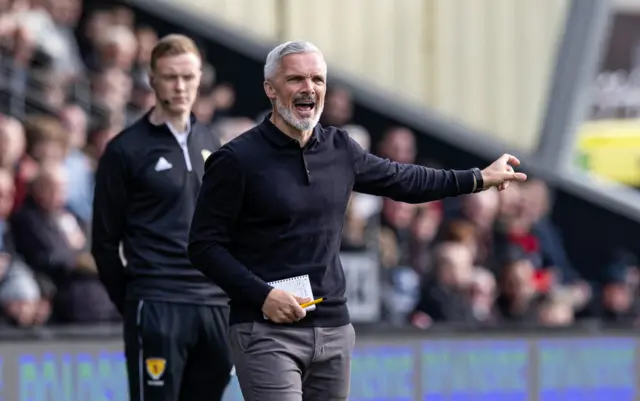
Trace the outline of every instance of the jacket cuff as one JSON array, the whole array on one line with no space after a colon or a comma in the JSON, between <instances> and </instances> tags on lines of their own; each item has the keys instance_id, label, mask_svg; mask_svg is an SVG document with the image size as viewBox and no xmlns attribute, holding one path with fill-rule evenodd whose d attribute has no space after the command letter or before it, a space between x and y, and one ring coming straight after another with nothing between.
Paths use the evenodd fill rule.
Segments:
<instances>
[{"instance_id":1,"label":"jacket cuff","mask_svg":"<svg viewBox=\"0 0 640 401\"><path fill-rule=\"evenodd\" d=\"M458 195L470 194L473 193L475 181L474 174L472 170L453 170L458 186Z\"/></svg>"},{"instance_id":2,"label":"jacket cuff","mask_svg":"<svg viewBox=\"0 0 640 401\"><path fill-rule=\"evenodd\" d=\"M268 295L275 288L268 284L258 279L256 281L254 290L252 291L248 298L261 310Z\"/></svg>"}]
</instances>

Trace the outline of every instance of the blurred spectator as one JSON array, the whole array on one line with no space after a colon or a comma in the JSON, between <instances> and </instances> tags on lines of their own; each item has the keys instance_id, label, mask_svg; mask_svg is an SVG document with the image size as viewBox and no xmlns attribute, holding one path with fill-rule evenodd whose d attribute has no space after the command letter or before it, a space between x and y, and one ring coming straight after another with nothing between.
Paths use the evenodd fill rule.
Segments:
<instances>
[{"instance_id":1,"label":"blurred spectator","mask_svg":"<svg viewBox=\"0 0 640 401\"><path fill-rule=\"evenodd\" d=\"M42 0L48 5L47 9L53 17L57 33L65 44L63 48L58 50L58 53L54 57L54 70L62 74L65 79L68 77L76 79L84 72L85 68L80 55L79 48L74 32L82 12L82 0Z\"/></svg>"},{"instance_id":2,"label":"blurred spectator","mask_svg":"<svg viewBox=\"0 0 640 401\"><path fill-rule=\"evenodd\" d=\"M133 86L133 82L130 76L125 72L118 68L106 68L98 71L93 75L92 82L92 92L94 101L105 109L113 110L117 112L123 112L130 100L131 92Z\"/></svg>"},{"instance_id":3,"label":"blurred spectator","mask_svg":"<svg viewBox=\"0 0 640 401\"><path fill-rule=\"evenodd\" d=\"M579 276L569 263L562 244L562 240L555 227L548 218L550 203L550 196L546 185L540 181L534 180L521 185L516 186L517 190L514 195L500 195L499 225L494 238L494 258L498 261L509 259L515 256L528 258L536 270L534 274L537 278L539 284L545 284L538 289L544 292L551 291L560 291L566 294L570 299L569 304L578 311L586 305L591 296L591 286Z\"/></svg>"},{"instance_id":4,"label":"blurred spectator","mask_svg":"<svg viewBox=\"0 0 640 401\"><path fill-rule=\"evenodd\" d=\"M349 90L343 87L335 86L328 89L326 94L324 110L321 119L321 124L327 126L333 126L341 128L352 122L353 114L353 103L352 96Z\"/></svg>"},{"instance_id":5,"label":"blurred spectator","mask_svg":"<svg viewBox=\"0 0 640 401\"><path fill-rule=\"evenodd\" d=\"M240 117L242 118L226 118L220 121L214 126L214 130L218 133L221 143L224 144L236 138L236 137L252 128L256 125L254 121L248 118Z\"/></svg>"},{"instance_id":6,"label":"blurred spectator","mask_svg":"<svg viewBox=\"0 0 640 401\"><path fill-rule=\"evenodd\" d=\"M524 196L521 183L511 183L508 191L502 191L498 192L498 196L499 200L498 204L497 223L499 224L517 217L520 213L524 202Z\"/></svg>"},{"instance_id":7,"label":"blurred spectator","mask_svg":"<svg viewBox=\"0 0 640 401\"><path fill-rule=\"evenodd\" d=\"M465 195L462 199L462 213L465 218L474 225L479 232L487 232L493 229L500 206L500 199L497 190L491 190L469 195Z\"/></svg>"},{"instance_id":8,"label":"blurred spectator","mask_svg":"<svg viewBox=\"0 0 640 401\"><path fill-rule=\"evenodd\" d=\"M132 31L127 27L123 25L109 25L104 31L100 33L95 44L94 53L88 64L93 71L104 69L116 68L128 73L133 71L134 63L136 59L138 51L138 45L136 37Z\"/></svg>"},{"instance_id":9,"label":"blurred spectator","mask_svg":"<svg viewBox=\"0 0 640 401\"><path fill-rule=\"evenodd\" d=\"M16 173L16 197L14 207L14 211L18 210L22 205L27 196L27 192L28 186L35 177L39 168L38 164L49 160L62 161L65 157L68 144L68 136L64 130L59 120L53 117L44 115L34 115L29 117L25 122L26 150L20 161Z\"/></svg>"},{"instance_id":10,"label":"blurred spectator","mask_svg":"<svg viewBox=\"0 0 640 401\"><path fill-rule=\"evenodd\" d=\"M202 72L201 85L198 98L194 105L193 111L199 121L206 125L211 126L220 115L216 114L218 103L220 99L217 99L215 94L216 86L216 69L209 63L204 63ZM231 107L231 103L226 105L223 98L222 106L227 108ZM224 116L224 111L221 115ZM233 101L235 99L229 99Z\"/></svg>"},{"instance_id":11,"label":"blurred spectator","mask_svg":"<svg viewBox=\"0 0 640 401\"><path fill-rule=\"evenodd\" d=\"M18 208L26 196L27 189L27 185L35 175L37 171L37 163L30 157L26 153L26 136L24 128L22 124L13 118L0 115L0 167L7 170L14 176L15 192L15 196L13 204L14 210Z\"/></svg>"},{"instance_id":12,"label":"blurred spectator","mask_svg":"<svg viewBox=\"0 0 640 401\"><path fill-rule=\"evenodd\" d=\"M215 68L211 63L205 62L202 67L202 71L200 91L203 94L207 95L207 96L212 94L216 88L217 80L217 74Z\"/></svg>"},{"instance_id":13,"label":"blurred spectator","mask_svg":"<svg viewBox=\"0 0 640 401\"><path fill-rule=\"evenodd\" d=\"M137 47L135 62L137 69L146 72L150 64L152 50L158 40L158 36L154 29L148 26L143 26L136 28L135 32Z\"/></svg>"},{"instance_id":14,"label":"blurred spectator","mask_svg":"<svg viewBox=\"0 0 640 401\"><path fill-rule=\"evenodd\" d=\"M543 326L554 327L565 327L571 325L574 321L574 310L570 301L566 298L554 296L550 296L543 299L540 304L538 311L537 322Z\"/></svg>"},{"instance_id":15,"label":"blurred spectator","mask_svg":"<svg viewBox=\"0 0 640 401\"><path fill-rule=\"evenodd\" d=\"M215 126L213 123L216 113L215 100L212 95L213 94L201 91L199 96L195 103L194 102L193 112L198 120L204 124L212 128L212 132L216 130Z\"/></svg>"},{"instance_id":16,"label":"blurred spectator","mask_svg":"<svg viewBox=\"0 0 640 401\"><path fill-rule=\"evenodd\" d=\"M36 281L32 273L24 263L17 259L13 259L7 254L0 254L0 326L3 322L22 327L30 327L40 325L46 323L50 315L50 302L43 297Z\"/></svg>"},{"instance_id":17,"label":"blurred spectator","mask_svg":"<svg viewBox=\"0 0 640 401\"><path fill-rule=\"evenodd\" d=\"M416 161L417 151L414 133L406 127L392 127L386 131L380 144L378 153L382 157L401 163L415 163Z\"/></svg>"},{"instance_id":18,"label":"blurred spectator","mask_svg":"<svg viewBox=\"0 0 640 401\"><path fill-rule=\"evenodd\" d=\"M640 317L640 299L638 299L638 263L635 256L619 248L612 253L609 265L605 267L600 285L596 287L594 295L585 309L581 311L580 316L590 318L599 318L609 322L627 322L632 321Z\"/></svg>"},{"instance_id":19,"label":"blurred spectator","mask_svg":"<svg viewBox=\"0 0 640 401\"><path fill-rule=\"evenodd\" d=\"M349 200L345 217L341 246L341 250L346 251L364 251L367 247L367 238L366 234L367 220L355 212L354 196L352 195Z\"/></svg>"},{"instance_id":20,"label":"blurred spectator","mask_svg":"<svg viewBox=\"0 0 640 401\"><path fill-rule=\"evenodd\" d=\"M613 322L628 321L638 317L638 300L636 294L633 292L623 276L617 276L614 272L603 286L602 292L601 305L602 310L601 317L606 321Z\"/></svg>"},{"instance_id":21,"label":"blurred spectator","mask_svg":"<svg viewBox=\"0 0 640 401\"><path fill-rule=\"evenodd\" d=\"M42 324L48 319L50 311L50 304L41 290L32 271L18 256L14 248L11 230L7 221L13 207L14 197L14 190L13 178L8 170L0 168L0 325L3 320L9 323L24 327Z\"/></svg>"},{"instance_id":22,"label":"blurred spectator","mask_svg":"<svg viewBox=\"0 0 640 401\"><path fill-rule=\"evenodd\" d=\"M476 226L472 223L468 221L459 219L450 221L444 225L442 232L442 239L443 241L460 243L468 247L474 261L478 261L478 235Z\"/></svg>"},{"instance_id":23,"label":"blurred spectator","mask_svg":"<svg viewBox=\"0 0 640 401\"><path fill-rule=\"evenodd\" d=\"M111 10L105 9L101 9L99 10L94 10L86 19L81 37L81 46L84 61L86 65L90 65L93 61L94 54L102 35L113 22L113 14Z\"/></svg>"},{"instance_id":24,"label":"blurred spectator","mask_svg":"<svg viewBox=\"0 0 640 401\"><path fill-rule=\"evenodd\" d=\"M211 94L214 108L216 112L215 117L226 117L231 115L231 111L235 103L236 98L235 89L230 85L225 83L216 85Z\"/></svg>"},{"instance_id":25,"label":"blurred spectator","mask_svg":"<svg viewBox=\"0 0 640 401\"><path fill-rule=\"evenodd\" d=\"M461 203L461 215L463 219L471 223L474 227L476 235L476 242L474 256L474 263L491 269L495 271L495 260L494 248L495 244L494 231L499 208L499 196L497 191L493 190L489 190L481 193L465 196L460 199Z\"/></svg>"},{"instance_id":26,"label":"blurred spectator","mask_svg":"<svg viewBox=\"0 0 640 401\"><path fill-rule=\"evenodd\" d=\"M51 161L44 163L40 172L31 185L29 196L22 207L11 219L15 242L17 251L34 270L49 277L57 288L54 309L56 319L62 322L88 323L113 320L117 315L115 310L97 276L96 268L88 249L87 238L75 217L64 209L68 177L62 163Z\"/></svg>"},{"instance_id":27,"label":"blurred spectator","mask_svg":"<svg viewBox=\"0 0 640 401\"><path fill-rule=\"evenodd\" d=\"M40 109L45 112L53 114L58 114L66 102L68 97L68 89L67 82L63 80L60 74L48 69L33 70L29 78L29 86L37 90Z\"/></svg>"},{"instance_id":28,"label":"blurred spectator","mask_svg":"<svg viewBox=\"0 0 640 401\"><path fill-rule=\"evenodd\" d=\"M363 127L355 124L346 125L341 127L346 131L350 138L354 140L360 147L370 152L371 142L371 138L369 132Z\"/></svg>"},{"instance_id":29,"label":"blurred spectator","mask_svg":"<svg viewBox=\"0 0 640 401\"><path fill-rule=\"evenodd\" d=\"M130 8L123 6L114 6L111 11L112 15L112 24L116 26L121 26L125 27L129 29L133 29L135 21L135 16L134 12Z\"/></svg>"},{"instance_id":30,"label":"blurred spectator","mask_svg":"<svg viewBox=\"0 0 640 401\"><path fill-rule=\"evenodd\" d=\"M473 316L476 321L486 324L490 323L494 324L498 322L499 316L496 309L497 285L495 277L488 269L478 268L474 268L470 289L471 307Z\"/></svg>"},{"instance_id":31,"label":"blurred spectator","mask_svg":"<svg viewBox=\"0 0 640 401\"><path fill-rule=\"evenodd\" d=\"M127 125L142 117L145 114L155 105L156 98L154 93L146 78L144 79L139 79L134 82L130 99L130 102L127 107L126 116Z\"/></svg>"},{"instance_id":32,"label":"blurred spectator","mask_svg":"<svg viewBox=\"0 0 640 401\"><path fill-rule=\"evenodd\" d=\"M25 126L27 139L27 147L26 151L29 156L38 163L51 162L62 162L66 157L69 145L70 136L64 128L59 119L51 116L43 115L36 115L28 118L25 122Z\"/></svg>"},{"instance_id":33,"label":"blurred spectator","mask_svg":"<svg viewBox=\"0 0 640 401\"><path fill-rule=\"evenodd\" d=\"M530 260L525 258L521 258L506 263L500 272L499 281L499 286L500 294L497 299L497 306L502 318L507 321L518 322L536 322L539 307L541 299L537 291L534 276L535 268Z\"/></svg>"},{"instance_id":34,"label":"blurred spectator","mask_svg":"<svg viewBox=\"0 0 640 401\"><path fill-rule=\"evenodd\" d=\"M91 158L93 170L94 171L97 166L97 162L103 153L105 148L109 141L119 133L124 128L125 123L123 114L112 110L103 113L96 117L92 127L90 127L87 140L87 145L85 149L87 155Z\"/></svg>"},{"instance_id":35,"label":"blurred spectator","mask_svg":"<svg viewBox=\"0 0 640 401\"><path fill-rule=\"evenodd\" d=\"M420 297L416 310L411 318L413 324L419 327L428 326L431 322L458 322L471 323L475 321L474 313L470 296L472 284L474 280L474 271L471 253L467 247L458 243L445 242L439 245L434 252L435 262L433 274L427 275L422 287Z\"/></svg>"},{"instance_id":36,"label":"blurred spectator","mask_svg":"<svg viewBox=\"0 0 640 401\"><path fill-rule=\"evenodd\" d=\"M416 272L422 275L428 274L432 265L432 251L433 245L443 220L443 213L441 203L437 202L433 202L419 206L416 215L411 226L411 243L410 252L411 264Z\"/></svg>"},{"instance_id":37,"label":"blurred spectator","mask_svg":"<svg viewBox=\"0 0 640 401\"><path fill-rule=\"evenodd\" d=\"M43 0L33 2L31 9L18 10L0 16L0 36L13 32L20 28L27 28L33 36L36 47L52 60L53 71L66 81L77 79L84 70L84 66L79 51L78 45L73 31L80 16L82 3L80 0Z\"/></svg>"},{"instance_id":38,"label":"blurred spectator","mask_svg":"<svg viewBox=\"0 0 640 401\"><path fill-rule=\"evenodd\" d=\"M0 87L6 87L10 92L21 96L26 95L28 80L29 68L31 68L36 52L35 40L33 34L27 27L19 26L13 32L5 34L4 39L0 29L0 67L8 69L6 74L0 74ZM0 26L2 19L0 16Z\"/></svg>"},{"instance_id":39,"label":"blurred spectator","mask_svg":"<svg viewBox=\"0 0 640 401\"><path fill-rule=\"evenodd\" d=\"M386 322L392 325L399 326L405 326L415 308L416 303L420 300L421 288L421 277L412 267L403 266L386 269L383 273L382 295L383 315Z\"/></svg>"},{"instance_id":40,"label":"blurred spectator","mask_svg":"<svg viewBox=\"0 0 640 401\"><path fill-rule=\"evenodd\" d=\"M580 276L572 267L564 250L562 238L557 228L549 218L552 203L551 196L548 186L542 180L532 180L523 185L522 196L525 212L533 223L531 228L531 232L538 240L543 259L542 263L545 268L552 268L556 270L559 281L566 284L575 282L581 280Z\"/></svg>"},{"instance_id":41,"label":"blurred spectator","mask_svg":"<svg viewBox=\"0 0 640 401\"><path fill-rule=\"evenodd\" d=\"M382 201L379 197L367 194L358 193L354 193L352 201L354 204L352 209L352 213L356 214L359 218L368 219L381 211ZM360 145L365 150L370 151L371 140L369 132L365 128L358 125L345 125L343 128L354 141Z\"/></svg>"},{"instance_id":42,"label":"blurred spectator","mask_svg":"<svg viewBox=\"0 0 640 401\"><path fill-rule=\"evenodd\" d=\"M17 172L20 160L26 149L26 139L24 129L21 123L17 120L0 114L0 168L6 169L13 173Z\"/></svg>"},{"instance_id":43,"label":"blurred spectator","mask_svg":"<svg viewBox=\"0 0 640 401\"><path fill-rule=\"evenodd\" d=\"M93 177L92 164L89 158L83 151L87 143L87 137L88 125L87 116L84 110L78 105L67 105L63 110L61 114L62 123L67 131L69 139L69 149L64 160L64 164L68 178L67 197L67 206L70 211L85 224L89 224L92 214L93 186Z\"/></svg>"},{"instance_id":44,"label":"blurred spectator","mask_svg":"<svg viewBox=\"0 0 640 401\"><path fill-rule=\"evenodd\" d=\"M393 243L391 246L396 249L397 259L393 261L393 265L386 267L407 266L411 266L411 258L412 236L411 228L417 209L417 205L404 203L385 198L383 202L381 217L381 235L386 236Z\"/></svg>"}]
</instances>

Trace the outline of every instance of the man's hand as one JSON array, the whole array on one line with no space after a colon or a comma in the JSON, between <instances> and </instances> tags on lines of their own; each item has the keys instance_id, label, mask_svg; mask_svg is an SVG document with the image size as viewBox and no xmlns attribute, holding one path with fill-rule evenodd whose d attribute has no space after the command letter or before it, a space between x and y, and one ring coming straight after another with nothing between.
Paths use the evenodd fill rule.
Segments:
<instances>
[{"instance_id":1,"label":"man's hand","mask_svg":"<svg viewBox=\"0 0 640 401\"><path fill-rule=\"evenodd\" d=\"M296 297L285 291L277 289L273 289L269 293L262 307L262 312L266 315L268 319L275 323L292 323L298 321L306 316L306 311L299 305L311 300Z\"/></svg>"},{"instance_id":2,"label":"man's hand","mask_svg":"<svg viewBox=\"0 0 640 401\"><path fill-rule=\"evenodd\" d=\"M515 157L506 153L482 171L483 185L483 189L486 190L496 186L499 191L506 189L511 181L526 181L527 177L526 174L514 171L513 167L516 167L520 165L520 161Z\"/></svg>"}]
</instances>

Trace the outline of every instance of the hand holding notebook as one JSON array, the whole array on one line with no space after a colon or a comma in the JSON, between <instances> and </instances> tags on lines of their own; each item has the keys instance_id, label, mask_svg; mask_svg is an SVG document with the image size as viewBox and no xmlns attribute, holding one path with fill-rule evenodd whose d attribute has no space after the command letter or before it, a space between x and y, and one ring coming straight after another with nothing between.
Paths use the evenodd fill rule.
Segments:
<instances>
[{"instance_id":1,"label":"hand holding notebook","mask_svg":"<svg viewBox=\"0 0 640 401\"><path fill-rule=\"evenodd\" d=\"M289 323L297 321L306 316L306 312L315 310L317 302L311 302L314 301L310 283L308 275L287 279L267 283L276 289L270 293L263 307L263 317L277 323ZM303 309L300 305L308 303L311 303Z\"/></svg>"}]
</instances>

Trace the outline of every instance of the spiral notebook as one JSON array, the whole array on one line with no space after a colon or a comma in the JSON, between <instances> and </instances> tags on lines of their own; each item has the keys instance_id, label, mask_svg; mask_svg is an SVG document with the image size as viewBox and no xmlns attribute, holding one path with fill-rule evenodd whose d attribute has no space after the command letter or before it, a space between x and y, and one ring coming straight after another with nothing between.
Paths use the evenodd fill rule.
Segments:
<instances>
[{"instance_id":1,"label":"spiral notebook","mask_svg":"<svg viewBox=\"0 0 640 401\"><path fill-rule=\"evenodd\" d=\"M311 299L312 300L314 299L309 277L308 275L304 275L281 280L271 282L267 283L274 288L286 291L298 297ZM316 310L316 305L312 305L304 308L307 312ZM264 319L268 319L265 315Z\"/></svg>"}]
</instances>

